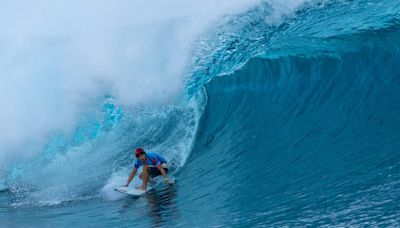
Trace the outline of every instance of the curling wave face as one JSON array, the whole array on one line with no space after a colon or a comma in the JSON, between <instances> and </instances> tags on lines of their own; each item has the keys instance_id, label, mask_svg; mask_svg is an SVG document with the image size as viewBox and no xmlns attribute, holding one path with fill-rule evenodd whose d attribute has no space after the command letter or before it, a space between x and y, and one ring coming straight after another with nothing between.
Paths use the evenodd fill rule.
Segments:
<instances>
[{"instance_id":1,"label":"curling wave face","mask_svg":"<svg viewBox=\"0 0 400 228\"><path fill-rule=\"evenodd\" d=\"M259 16L241 20L237 29L245 33L220 32L218 44L225 47L225 52L216 52L209 56L197 59L200 64L190 85L195 88L206 81L207 104L191 159L185 167L189 167L182 178L187 178L191 175L199 177L194 188L202 186L202 190L185 196L188 202L195 202L199 208L211 201L217 203L203 207L200 214L212 218L207 223L194 213L190 214L194 224L199 223L206 225L242 225L303 226L313 224L328 226L342 226L366 224L385 225L398 225L400 189L399 136L400 114L399 39L400 35L399 4L393 1L383 3L372 1L335 1L306 6L297 12L296 17L288 17L282 24L272 25L260 22L260 9L251 12ZM182 192L194 192L189 184ZM262 25L249 28L244 25Z\"/></svg>"}]
</instances>

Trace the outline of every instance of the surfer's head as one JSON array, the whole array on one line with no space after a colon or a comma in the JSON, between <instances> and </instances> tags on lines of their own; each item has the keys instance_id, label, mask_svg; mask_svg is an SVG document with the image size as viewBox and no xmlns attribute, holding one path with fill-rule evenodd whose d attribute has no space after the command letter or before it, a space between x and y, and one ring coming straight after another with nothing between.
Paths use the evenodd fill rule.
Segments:
<instances>
[{"instance_id":1,"label":"surfer's head","mask_svg":"<svg viewBox=\"0 0 400 228\"><path fill-rule=\"evenodd\" d=\"M145 149L140 148L136 148L138 149L135 149L135 156L140 160L145 160L146 156L146 154L144 150Z\"/></svg>"}]
</instances>

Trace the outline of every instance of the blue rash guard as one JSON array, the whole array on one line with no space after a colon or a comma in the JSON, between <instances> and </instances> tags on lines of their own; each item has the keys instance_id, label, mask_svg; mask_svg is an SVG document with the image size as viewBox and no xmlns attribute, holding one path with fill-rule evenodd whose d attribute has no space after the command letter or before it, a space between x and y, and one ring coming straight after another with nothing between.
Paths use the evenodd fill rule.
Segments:
<instances>
[{"instance_id":1,"label":"blue rash guard","mask_svg":"<svg viewBox=\"0 0 400 228\"><path fill-rule=\"evenodd\" d=\"M151 167L156 167L162 164L163 163L167 163L167 160L163 157L155 153L149 152L150 153L146 153L146 161L143 163L141 160L137 159L134 165L135 168L139 168L142 165L148 165Z\"/></svg>"}]
</instances>

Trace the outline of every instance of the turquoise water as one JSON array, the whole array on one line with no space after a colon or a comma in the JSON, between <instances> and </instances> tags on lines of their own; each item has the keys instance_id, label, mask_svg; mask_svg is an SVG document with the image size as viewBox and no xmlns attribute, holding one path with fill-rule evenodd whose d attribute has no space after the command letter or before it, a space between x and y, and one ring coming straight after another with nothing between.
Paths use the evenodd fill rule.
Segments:
<instances>
[{"instance_id":1,"label":"turquoise water","mask_svg":"<svg viewBox=\"0 0 400 228\"><path fill-rule=\"evenodd\" d=\"M89 105L90 109L82 114L78 125L69 134L61 133L49 135L40 151L23 159L15 159L9 165L5 165L0 196L0 221L3 226L18 227L90 226L99 227L117 226L121 227L136 226L196 227L225 226L232 227L279 226L399 226L400 222L400 49L400 3L396 1L359 1L316 1L306 2L289 13L284 13L277 22L271 22L275 9L274 3L264 2L239 13L226 15L191 44L192 63L185 74L183 90L172 104L143 103L133 109L119 104L117 96L105 94ZM130 150L138 145L161 153L172 162L176 185L167 187L161 185L141 198L127 197L113 191L114 187L124 183L132 166Z\"/></svg>"}]
</instances>

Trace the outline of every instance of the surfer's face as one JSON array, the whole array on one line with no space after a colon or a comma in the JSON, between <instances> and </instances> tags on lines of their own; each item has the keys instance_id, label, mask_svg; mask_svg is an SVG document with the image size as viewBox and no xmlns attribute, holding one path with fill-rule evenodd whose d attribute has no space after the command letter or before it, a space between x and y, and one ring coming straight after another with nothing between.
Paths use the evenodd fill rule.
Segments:
<instances>
[{"instance_id":1,"label":"surfer's face","mask_svg":"<svg viewBox=\"0 0 400 228\"><path fill-rule=\"evenodd\" d=\"M143 162L147 161L146 160L146 155L144 154L140 154L138 157L138 159L142 161Z\"/></svg>"}]
</instances>

